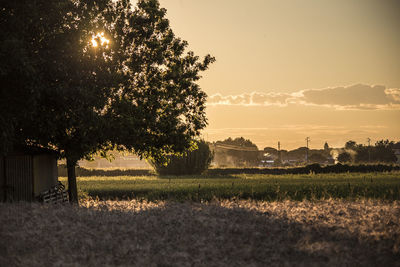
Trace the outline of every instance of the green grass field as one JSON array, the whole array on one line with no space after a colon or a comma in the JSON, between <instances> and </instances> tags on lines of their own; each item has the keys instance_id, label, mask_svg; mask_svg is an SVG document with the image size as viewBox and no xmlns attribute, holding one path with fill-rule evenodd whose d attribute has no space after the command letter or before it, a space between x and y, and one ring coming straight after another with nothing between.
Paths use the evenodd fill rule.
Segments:
<instances>
[{"instance_id":1,"label":"green grass field","mask_svg":"<svg viewBox=\"0 0 400 267\"><path fill-rule=\"evenodd\" d=\"M142 199L152 201L171 199L181 201L189 200L194 201L208 201L214 199L249 199L270 201L287 199L296 200L302 200L327 199L331 198L338 199L357 199L362 198L392 200L400 200L400 172L391 172L387 173L368 173L320 174L298 175L235 175L215 177L207 176L171 177L144 176L140 177L133 176L105 177L96 176L90 177L78 177L78 189L82 196L88 196L101 199ZM60 181L66 184L66 177L61 177Z\"/></svg>"}]
</instances>

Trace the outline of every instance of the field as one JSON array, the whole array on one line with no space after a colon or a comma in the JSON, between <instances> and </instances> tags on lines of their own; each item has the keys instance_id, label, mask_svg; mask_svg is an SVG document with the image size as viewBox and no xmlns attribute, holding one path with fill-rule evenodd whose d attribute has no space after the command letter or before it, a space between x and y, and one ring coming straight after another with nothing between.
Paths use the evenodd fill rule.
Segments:
<instances>
[{"instance_id":1,"label":"field","mask_svg":"<svg viewBox=\"0 0 400 267\"><path fill-rule=\"evenodd\" d=\"M195 176L179 178L175 177L139 176L130 176L110 177L102 176L78 177L78 187L82 196L88 196L102 200L135 199L151 201L166 200L189 201L209 201L215 199L221 200L226 199L249 199L266 201L285 200L294 200L339 199L360 199L364 198L388 200L400 200L400 172L388 172L384 173L353 173L331 174L277 175L244 174L213 176ZM66 184L66 178L62 177L61 181Z\"/></svg>"},{"instance_id":2,"label":"field","mask_svg":"<svg viewBox=\"0 0 400 267\"><path fill-rule=\"evenodd\" d=\"M360 174L355 173L294 175L275 176L271 175L238 175L183 177L130 176L112 177L78 177L78 184L81 200L79 206L30 203L0 203L0 266L271 266L400 266L400 172ZM65 176L61 181L66 182Z\"/></svg>"},{"instance_id":3,"label":"field","mask_svg":"<svg viewBox=\"0 0 400 267\"><path fill-rule=\"evenodd\" d=\"M80 208L68 205L12 204L0 203L0 266L271 266L400 266L400 201L365 200L349 201L343 200L303 201L287 201L267 202L236 200L213 201L208 203L159 201L155 203L135 200L127 201L82 201Z\"/></svg>"}]
</instances>

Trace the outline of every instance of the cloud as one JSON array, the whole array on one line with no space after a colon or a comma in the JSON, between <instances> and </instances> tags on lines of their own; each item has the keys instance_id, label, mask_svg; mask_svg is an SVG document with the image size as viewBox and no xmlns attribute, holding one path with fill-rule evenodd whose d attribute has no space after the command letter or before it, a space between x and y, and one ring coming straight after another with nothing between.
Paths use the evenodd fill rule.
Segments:
<instances>
[{"instance_id":1,"label":"cloud","mask_svg":"<svg viewBox=\"0 0 400 267\"><path fill-rule=\"evenodd\" d=\"M300 100L308 104L328 106L338 109L400 109L400 89L386 89L385 86L377 85L373 86L360 84L356 84L348 87L339 87L322 89L318 90L314 89L302 91L303 96Z\"/></svg>"},{"instance_id":2,"label":"cloud","mask_svg":"<svg viewBox=\"0 0 400 267\"><path fill-rule=\"evenodd\" d=\"M299 105L320 106L338 109L339 110L387 110L400 109L400 89L394 88L387 90L385 86L377 85L372 86L360 84L343 87L336 87L321 89L311 89L303 90L293 93L277 93L271 92L267 93L255 92L236 95L230 95L224 96L220 94L211 95L208 99L208 105L212 106L223 105L250 106L277 106L284 107L290 105Z\"/></svg>"},{"instance_id":3,"label":"cloud","mask_svg":"<svg viewBox=\"0 0 400 267\"><path fill-rule=\"evenodd\" d=\"M286 106L291 100L296 98L296 96L291 94L279 93L267 93L254 92L250 93L246 93L238 95L232 95L224 96L220 94L216 94L208 97L208 105L230 105L253 106Z\"/></svg>"}]
</instances>

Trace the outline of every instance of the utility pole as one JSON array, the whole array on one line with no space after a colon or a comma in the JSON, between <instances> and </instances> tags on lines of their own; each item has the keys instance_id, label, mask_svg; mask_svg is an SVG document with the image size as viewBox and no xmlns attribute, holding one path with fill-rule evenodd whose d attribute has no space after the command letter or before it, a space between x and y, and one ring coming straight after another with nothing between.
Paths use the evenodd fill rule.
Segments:
<instances>
[{"instance_id":1,"label":"utility pole","mask_svg":"<svg viewBox=\"0 0 400 267\"><path fill-rule=\"evenodd\" d=\"M310 137L306 137L305 141L306 139L306 149L307 147L306 152L306 162L308 165L308 153L309 147Z\"/></svg>"},{"instance_id":2,"label":"utility pole","mask_svg":"<svg viewBox=\"0 0 400 267\"><path fill-rule=\"evenodd\" d=\"M371 140L368 136L367 140L368 144L368 162L371 162L370 148L370 144Z\"/></svg>"},{"instance_id":3,"label":"utility pole","mask_svg":"<svg viewBox=\"0 0 400 267\"><path fill-rule=\"evenodd\" d=\"M280 141L278 141L278 157L279 165L283 164L282 163L281 154L280 144Z\"/></svg>"}]
</instances>

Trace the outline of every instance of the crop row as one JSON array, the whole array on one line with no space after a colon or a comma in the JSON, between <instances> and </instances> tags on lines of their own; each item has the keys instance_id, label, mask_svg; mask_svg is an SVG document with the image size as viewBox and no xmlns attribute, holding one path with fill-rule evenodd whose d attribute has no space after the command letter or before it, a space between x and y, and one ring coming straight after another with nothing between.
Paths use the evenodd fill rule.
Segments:
<instances>
[{"instance_id":1,"label":"crop row","mask_svg":"<svg viewBox=\"0 0 400 267\"><path fill-rule=\"evenodd\" d=\"M327 173L358 173L381 172L400 171L400 165L374 164L368 165L370 164L350 165L337 163L339 164L322 166L318 164L312 164L300 167L278 168L214 168L208 169L205 173L211 176L229 175L236 174L259 174L282 175L292 174ZM141 169L125 169L127 170L119 169L88 169L77 166L76 173L79 176L87 176L85 177L94 176L150 176L155 174L153 170ZM67 176L66 165L59 165L58 172L60 176Z\"/></svg>"},{"instance_id":2,"label":"crop row","mask_svg":"<svg viewBox=\"0 0 400 267\"><path fill-rule=\"evenodd\" d=\"M163 179L156 177L102 177L78 178L78 186L81 192L93 198L106 199L140 199L152 201L171 199L181 201L208 201L214 199L250 199L267 201L282 200L286 199L293 200L338 199L360 199L358 198L393 200L400 200L400 173L360 174L335 174L274 176L270 175L240 175L221 178L199 177L175 178Z\"/></svg>"}]
</instances>

